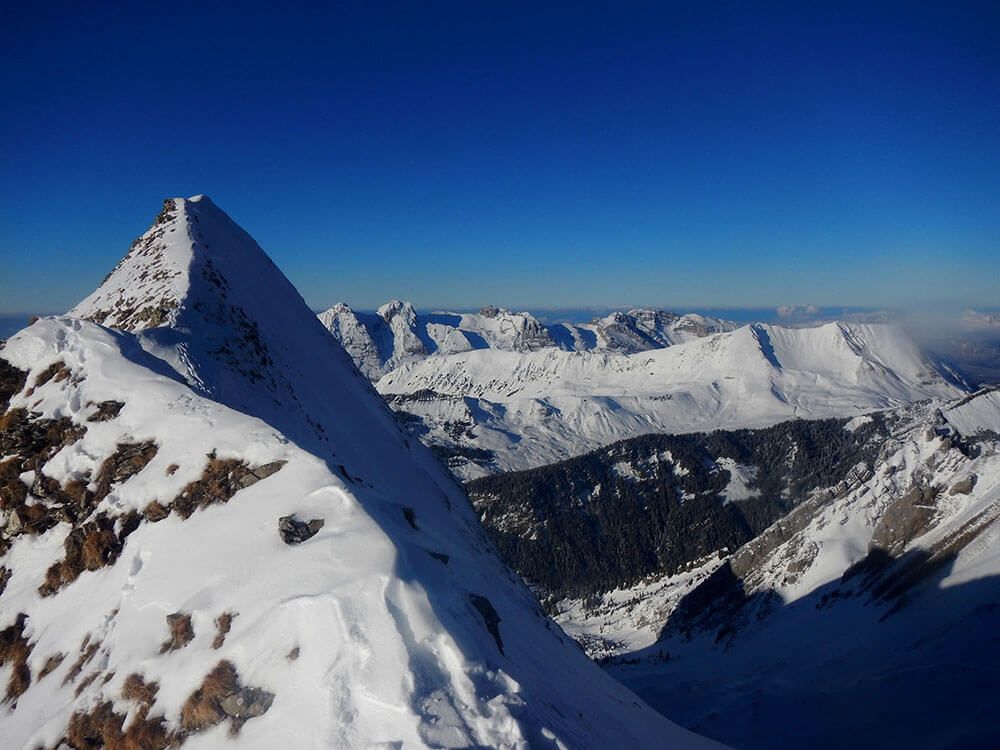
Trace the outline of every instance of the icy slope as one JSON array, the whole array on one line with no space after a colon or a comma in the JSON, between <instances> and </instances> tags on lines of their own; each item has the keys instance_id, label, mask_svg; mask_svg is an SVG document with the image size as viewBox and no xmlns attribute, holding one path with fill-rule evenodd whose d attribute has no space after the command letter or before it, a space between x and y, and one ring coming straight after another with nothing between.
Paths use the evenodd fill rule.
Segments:
<instances>
[{"instance_id":1,"label":"icy slope","mask_svg":"<svg viewBox=\"0 0 1000 750\"><path fill-rule=\"evenodd\" d=\"M67 317L42 320L13 337L0 352L0 438L3 526L0 538L0 685L7 686L0 724L4 747L228 747L263 748L440 747L701 747L710 744L669 723L600 671L540 612L531 594L496 558L463 494L422 445L406 440L378 396L255 242L207 199L173 200L102 286Z\"/></svg>"},{"instance_id":2,"label":"icy slope","mask_svg":"<svg viewBox=\"0 0 1000 750\"><path fill-rule=\"evenodd\" d=\"M443 446L456 472L467 478L494 471L526 468L550 463L624 438L651 432L687 432L726 428L763 426L787 419L850 416L932 397L954 397L962 391L934 369L900 330L888 325L861 325L838 322L812 328L753 325L661 349L630 355L545 349L528 353L478 351L433 358L402 366L379 380L377 388L398 411L406 412L430 442Z\"/></svg>"}]
</instances>

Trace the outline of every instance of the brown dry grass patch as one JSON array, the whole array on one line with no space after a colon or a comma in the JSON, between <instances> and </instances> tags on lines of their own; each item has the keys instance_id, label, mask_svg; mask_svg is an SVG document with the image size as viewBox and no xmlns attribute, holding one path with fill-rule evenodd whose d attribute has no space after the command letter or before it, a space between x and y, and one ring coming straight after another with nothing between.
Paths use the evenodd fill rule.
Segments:
<instances>
[{"instance_id":1,"label":"brown dry grass patch","mask_svg":"<svg viewBox=\"0 0 1000 750\"><path fill-rule=\"evenodd\" d=\"M180 721L182 729L188 733L198 732L222 722L227 717L220 704L222 699L235 693L239 688L238 672L230 661L221 661L205 678L201 686L192 693L182 707Z\"/></svg>"},{"instance_id":2,"label":"brown dry grass patch","mask_svg":"<svg viewBox=\"0 0 1000 750\"><path fill-rule=\"evenodd\" d=\"M231 628L233 619L236 617L236 613L227 612L220 615L215 621L217 631L212 644L213 649L220 649L224 643L225 639Z\"/></svg>"},{"instance_id":3,"label":"brown dry grass patch","mask_svg":"<svg viewBox=\"0 0 1000 750\"><path fill-rule=\"evenodd\" d=\"M143 511L143 517L148 521L154 523L164 519L168 517L170 512L169 507L165 506L157 501L153 500L147 505Z\"/></svg>"},{"instance_id":4,"label":"brown dry grass patch","mask_svg":"<svg viewBox=\"0 0 1000 750\"><path fill-rule=\"evenodd\" d=\"M31 673L27 662L32 650L32 646L24 636L24 627L28 617L23 613L19 613L14 624L0 632L0 666L9 664L12 668L11 676L8 681L4 701L13 702L29 688L31 681Z\"/></svg>"},{"instance_id":5,"label":"brown dry grass patch","mask_svg":"<svg viewBox=\"0 0 1000 750\"><path fill-rule=\"evenodd\" d=\"M27 378L28 372L17 368L10 364L7 360L0 358L0 412L4 411L8 408L11 398L23 389Z\"/></svg>"},{"instance_id":6,"label":"brown dry grass patch","mask_svg":"<svg viewBox=\"0 0 1000 750\"><path fill-rule=\"evenodd\" d=\"M200 478L188 484L170 506L183 518L188 518L197 510L218 503L225 503L240 490L250 486L276 472L284 465L283 461L274 462L252 469L242 461L234 459L220 459L211 455Z\"/></svg>"},{"instance_id":7,"label":"brown dry grass patch","mask_svg":"<svg viewBox=\"0 0 1000 750\"><path fill-rule=\"evenodd\" d=\"M69 684L75 681L87 664L91 661L98 651L100 644L99 642L91 642L89 633L84 639L80 648L80 654L77 660L72 666L63 681L63 685Z\"/></svg>"},{"instance_id":8,"label":"brown dry grass patch","mask_svg":"<svg viewBox=\"0 0 1000 750\"><path fill-rule=\"evenodd\" d=\"M100 502L110 491L112 486L123 482L140 472L157 455L158 447L154 442L148 441L141 443L121 443L117 445L115 453L104 461L96 477L97 489L95 496L95 502Z\"/></svg>"},{"instance_id":9,"label":"brown dry grass patch","mask_svg":"<svg viewBox=\"0 0 1000 750\"><path fill-rule=\"evenodd\" d=\"M100 422L109 421L116 418L124 406L124 402L109 400L94 404L97 407L95 412L88 417L87 422Z\"/></svg>"},{"instance_id":10,"label":"brown dry grass patch","mask_svg":"<svg viewBox=\"0 0 1000 750\"><path fill-rule=\"evenodd\" d=\"M56 593L64 586L75 580L85 571L95 571L115 563L120 555L126 539L139 525L141 518L137 513L131 512L115 518L100 513L91 521L73 529L64 541L65 558L55 563L47 570L45 580L38 590L42 596L50 596Z\"/></svg>"},{"instance_id":11,"label":"brown dry grass patch","mask_svg":"<svg viewBox=\"0 0 1000 750\"><path fill-rule=\"evenodd\" d=\"M132 673L126 678L121 691L122 697L137 704L136 721L144 721L147 717L149 712L155 702L159 687L157 682L146 682L142 676L137 673Z\"/></svg>"},{"instance_id":12,"label":"brown dry grass patch","mask_svg":"<svg viewBox=\"0 0 1000 750\"><path fill-rule=\"evenodd\" d=\"M168 731L163 716L149 718L137 716L126 730L123 725L126 717L115 712L111 702L104 702L85 712L77 712L72 715L63 742L74 750L95 750L100 747L109 750L164 750L169 747L178 745L177 738Z\"/></svg>"},{"instance_id":13,"label":"brown dry grass patch","mask_svg":"<svg viewBox=\"0 0 1000 750\"><path fill-rule=\"evenodd\" d=\"M176 612L166 616L170 637L161 645L160 654L170 651L178 650L186 646L193 640L195 635L190 614L182 612Z\"/></svg>"},{"instance_id":14,"label":"brown dry grass patch","mask_svg":"<svg viewBox=\"0 0 1000 750\"><path fill-rule=\"evenodd\" d=\"M66 654L61 653L49 656L39 673L38 678L40 680L47 676L56 670L62 663L65 660Z\"/></svg>"},{"instance_id":15,"label":"brown dry grass patch","mask_svg":"<svg viewBox=\"0 0 1000 750\"><path fill-rule=\"evenodd\" d=\"M187 700L181 710L180 724L183 732L189 734L202 731L225 721L230 720L230 735L236 735L245 722L264 713L270 708L274 695L260 689L241 685L237 670L231 662L223 660L219 662Z\"/></svg>"}]
</instances>

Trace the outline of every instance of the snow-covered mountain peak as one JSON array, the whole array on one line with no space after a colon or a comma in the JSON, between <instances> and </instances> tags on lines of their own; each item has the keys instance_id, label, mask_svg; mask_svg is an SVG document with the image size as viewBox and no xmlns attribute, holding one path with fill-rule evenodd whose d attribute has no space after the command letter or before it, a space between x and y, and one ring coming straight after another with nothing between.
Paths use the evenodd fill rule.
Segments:
<instances>
[{"instance_id":1,"label":"snow-covered mountain peak","mask_svg":"<svg viewBox=\"0 0 1000 750\"><path fill-rule=\"evenodd\" d=\"M165 326L178 327L182 314L196 308L201 297L204 303L213 302L218 290L228 295L234 291L246 298L262 294L276 275L285 283L277 292L298 296L257 243L207 197L198 195L191 198L173 198L165 200L162 209L150 228L133 243L127 254L96 290L73 309L71 315L125 330L134 331Z\"/></svg>"},{"instance_id":2,"label":"snow-covered mountain peak","mask_svg":"<svg viewBox=\"0 0 1000 750\"><path fill-rule=\"evenodd\" d=\"M498 561L463 493L425 447L405 437L386 406L257 243L205 198L172 200L103 284L68 316L42 319L9 339L0 351L0 685L0 735L10 748L173 747L311 748L432 747L701 747L703 742L664 720L588 661L540 611L531 593Z\"/></svg>"},{"instance_id":3,"label":"snow-covered mountain peak","mask_svg":"<svg viewBox=\"0 0 1000 750\"><path fill-rule=\"evenodd\" d=\"M401 317L408 323L412 323L416 318L416 313L411 303L407 301L402 301L397 299L393 299L380 306L377 310L377 314L387 322L397 317Z\"/></svg>"},{"instance_id":4,"label":"snow-covered mountain peak","mask_svg":"<svg viewBox=\"0 0 1000 750\"><path fill-rule=\"evenodd\" d=\"M303 404L316 403L330 412L350 413L392 432L396 428L378 405L360 408L357 401L345 395L344 384L358 380L355 368L287 279L253 239L207 197L168 199L153 225L137 241L100 287L72 310L69 315L138 334L142 347L172 366L184 380L202 394L260 418L298 437L331 442L336 434L314 412L304 413ZM316 361L312 372L305 371L302 363ZM345 421L330 418L331 424L342 425ZM342 442L350 444L347 433Z\"/></svg>"}]
</instances>

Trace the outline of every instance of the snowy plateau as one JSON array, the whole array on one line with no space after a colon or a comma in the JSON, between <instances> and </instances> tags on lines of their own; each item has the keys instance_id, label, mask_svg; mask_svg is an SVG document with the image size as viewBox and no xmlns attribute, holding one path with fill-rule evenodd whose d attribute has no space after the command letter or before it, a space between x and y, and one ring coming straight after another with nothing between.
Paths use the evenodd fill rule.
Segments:
<instances>
[{"instance_id":1,"label":"snowy plateau","mask_svg":"<svg viewBox=\"0 0 1000 750\"><path fill-rule=\"evenodd\" d=\"M592 662L541 610L533 594L497 557L463 491L426 447L406 435L379 395L259 246L205 196L171 200L99 288L65 316L45 317L8 339L0 351L0 489L3 503L0 542L0 735L4 748L509 748L702 748L716 745L668 721Z\"/></svg>"}]
</instances>

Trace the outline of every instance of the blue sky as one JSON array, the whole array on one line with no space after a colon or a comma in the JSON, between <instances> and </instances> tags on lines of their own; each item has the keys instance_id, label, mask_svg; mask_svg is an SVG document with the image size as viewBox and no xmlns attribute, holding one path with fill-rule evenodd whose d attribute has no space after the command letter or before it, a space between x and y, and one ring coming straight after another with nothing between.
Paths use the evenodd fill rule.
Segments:
<instances>
[{"instance_id":1,"label":"blue sky","mask_svg":"<svg viewBox=\"0 0 1000 750\"><path fill-rule=\"evenodd\" d=\"M488 302L523 308L649 304L675 308L765 306L789 304L888 306L933 304L996 305L1000 299L1000 9L998 3L564 3L336 3L320 10L308 4L112 3L4 4L0 21L4 60L0 76L0 312L65 310L94 287L157 213L162 197L206 193L255 236L315 308L341 300L368 309L391 297L411 298L418 307L474 307Z\"/></svg>"}]
</instances>

